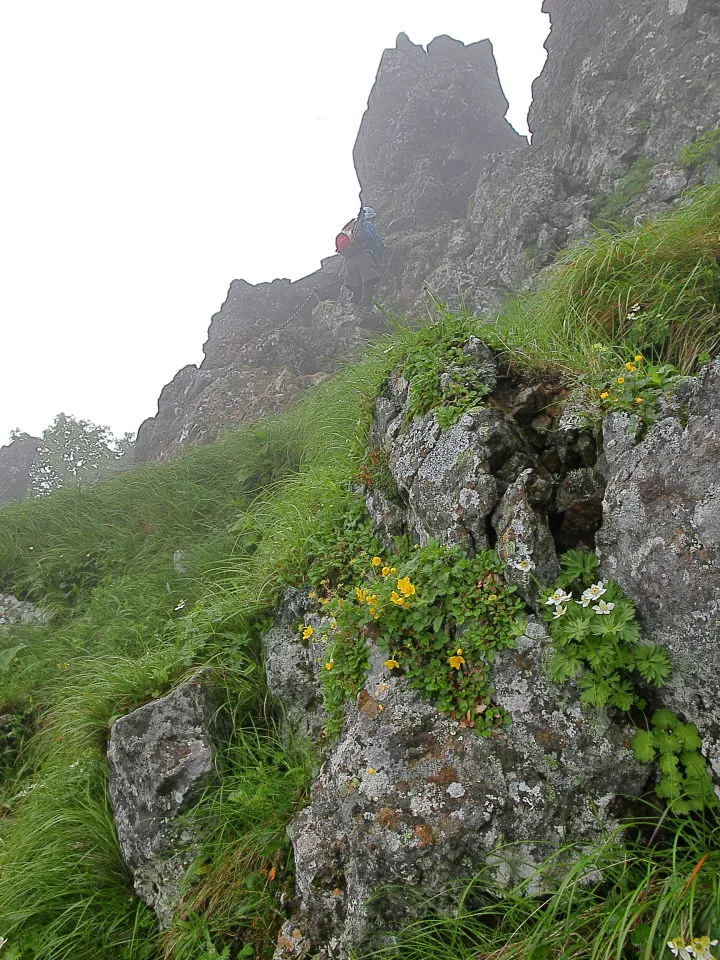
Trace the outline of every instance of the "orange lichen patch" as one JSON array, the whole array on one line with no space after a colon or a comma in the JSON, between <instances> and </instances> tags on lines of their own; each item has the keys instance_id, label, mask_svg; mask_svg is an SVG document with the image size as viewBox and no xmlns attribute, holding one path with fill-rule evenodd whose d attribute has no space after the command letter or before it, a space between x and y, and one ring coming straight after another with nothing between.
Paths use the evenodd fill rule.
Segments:
<instances>
[{"instance_id":1,"label":"orange lichen patch","mask_svg":"<svg viewBox=\"0 0 720 960\"><path fill-rule=\"evenodd\" d=\"M565 745L562 737L555 731L548 729L543 729L534 734L534 738L537 744L545 751L550 751L561 752Z\"/></svg>"},{"instance_id":2,"label":"orange lichen patch","mask_svg":"<svg viewBox=\"0 0 720 960\"><path fill-rule=\"evenodd\" d=\"M402 825L401 820L396 810L388 807L384 807L377 813L377 821L383 828L395 830L401 829Z\"/></svg>"},{"instance_id":3,"label":"orange lichen patch","mask_svg":"<svg viewBox=\"0 0 720 960\"><path fill-rule=\"evenodd\" d=\"M432 830L428 824L417 824L415 827L413 832L420 842L419 843L420 848L426 847L434 845L435 842Z\"/></svg>"},{"instance_id":4,"label":"orange lichen patch","mask_svg":"<svg viewBox=\"0 0 720 960\"><path fill-rule=\"evenodd\" d=\"M429 781L443 786L447 786L451 783L458 781L460 778L456 770L451 767L447 766L442 768L436 773L428 777Z\"/></svg>"},{"instance_id":5,"label":"orange lichen patch","mask_svg":"<svg viewBox=\"0 0 720 960\"><path fill-rule=\"evenodd\" d=\"M381 711L380 704L364 690L361 690L357 699L357 709L372 719L377 719L378 715Z\"/></svg>"}]
</instances>

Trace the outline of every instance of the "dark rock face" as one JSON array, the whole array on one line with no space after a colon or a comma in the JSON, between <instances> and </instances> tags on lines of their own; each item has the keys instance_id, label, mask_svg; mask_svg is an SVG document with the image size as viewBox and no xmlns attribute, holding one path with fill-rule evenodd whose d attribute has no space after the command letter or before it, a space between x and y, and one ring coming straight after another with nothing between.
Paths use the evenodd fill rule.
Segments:
<instances>
[{"instance_id":1,"label":"dark rock face","mask_svg":"<svg viewBox=\"0 0 720 960\"><path fill-rule=\"evenodd\" d=\"M188 682L166 696L144 706L113 723L108 754L110 769L109 789L123 857L133 874L135 891L157 914L161 927L168 925L179 898L181 881L196 849L197 838L192 828L178 818L197 799L213 774L215 733L212 722L215 706L211 688L199 682Z\"/></svg>"},{"instance_id":2,"label":"dark rock face","mask_svg":"<svg viewBox=\"0 0 720 960\"><path fill-rule=\"evenodd\" d=\"M669 651L674 672L667 688L660 692L662 703L699 727L703 739L704 751L720 779L720 725L716 708L720 691L720 482L718 475L720 453L720 361L716 360L688 390L685 402L654 425L643 441L620 452L606 467L607 476L603 524L597 538L603 571L618 580L636 603L644 634Z\"/></svg>"},{"instance_id":3,"label":"dark rock face","mask_svg":"<svg viewBox=\"0 0 720 960\"><path fill-rule=\"evenodd\" d=\"M40 442L39 438L27 436L19 438L0 448L0 507L8 503L24 499L29 493L29 473L30 467L37 453L37 449Z\"/></svg>"},{"instance_id":4,"label":"dark rock face","mask_svg":"<svg viewBox=\"0 0 720 960\"><path fill-rule=\"evenodd\" d=\"M415 312L427 308L426 290L449 305L481 312L497 308L508 294L528 286L561 249L592 234L591 220L610 215L643 218L669 209L688 185L718 178L720 171L711 161L686 171L680 163L677 150L717 124L720 95L720 10L712 0L636 0L623 6L612 0L545 1L553 26L547 42L548 61L534 88L531 147L503 119L506 107L489 41L468 45L440 36L424 51L401 33L395 49L385 51L353 151L364 201L376 207L379 227L386 241L386 266L378 297L392 309ZM212 321L201 368L185 367L160 395L158 415L140 426L136 460L170 457L188 445L215 440L222 429L283 408L369 331L339 297L341 258L332 257L317 272L292 284L285 279L255 286L234 280L225 304Z\"/></svg>"},{"instance_id":5,"label":"dark rock face","mask_svg":"<svg viewBox=\"0 0 720 960\"><path fill-rule=\"evenodd\" d=\"M509 105L502 91L490 41L484 40L467 46L446 36L438 37L425 50L400 33L394 49L385 50L352 153L364 200L376 207L388 234L413 233L435 227L448 219L464 219L468 202L487 156L525 143L504 118Z\"/></svg>"},{"instance_id":6,"label":"dark rock face","mask_svg":"<svg viewBox=\"0 0 720 960\"><path fill-rule=\"evenodd\" d=\"M600 823L611 824L614 794L640 791L648 774L625 746L631 731L601 712L584 712L579 706L576 691L550 686L543 671L547 640L543 627L532 621L515 649L499 655L492 674L496 701L508 711L513 723L491 740L483 740L441 713L383 666L384 654L373 648L371 672L356 704L347 707L346 724L339 743L332 749L313 788L311 804L296 817L289 830L295 855L299 909L282 930L275 960L304 956L336 960L372 935L408 920L407 908L383 888L396 884L419 887L450 907L461 883L489 861L498 881L504 883L530 876L541 859L571 837L592 839ZM288 631L287 644L299 644L298 636ZM517 844L508 851L497 850L504 841Z\"/></svg>"}]
</instances>

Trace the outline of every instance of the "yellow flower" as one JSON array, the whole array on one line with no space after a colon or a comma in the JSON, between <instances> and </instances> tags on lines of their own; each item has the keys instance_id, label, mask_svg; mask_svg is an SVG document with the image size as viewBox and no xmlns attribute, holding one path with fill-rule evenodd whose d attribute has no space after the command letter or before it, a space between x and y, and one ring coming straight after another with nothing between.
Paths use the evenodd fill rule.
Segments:
<instances>
[{"instance_id":1,"label":"yellow flower","mask_svg":"<svg viewBox=\"0 0 720 960\"><path fill-rule=\"evenodd\" d=\"M637 369L636 365L631 362L627 362L625 365L626 369L631 372L635 372Z\"/></svg>"},{"instance_id":2,"label":"yellow flower","mask_svg":"<svg viewBox=\"0 0 720 960\"><path fill-rule=\"evenodd\" d=\"M358 600L363 601L365 592L364 590L356 586L355 590L355 594Z\"/></svg>"},{"instance_id":3,"label":"yellow flower","mask_svg":"<svg viewBox=\"0 0 720 960\"><path fill-rule=\"evenodd\" d=\"M337 620L333 618L332 620L331 618L331 627L332 629L336 629L338 624L337 625Z\"/></svg>"},{"instance_id":4,"label":"yellow flower","mask_svg":"<svg viewBox=\"0 0 720 960\"><path fill-rule=\"evenodd\" d=\"M325 669L329 671L333 669L334 664L334 660L332 658L331 660L325 663Z\"/></svg>"},{"instance_id":5,"label":"yellow flower","mask_svg":"<svg viewBox=\"0 0 720 960\"><path fill-rule=\"evenodd\" d=\"M460 655L448 657L450 666L456 670L460 670L461 666L466 662L464 658Z\"/></svg>"},{"instance_id":6,"label":"yellow flower","mask_svg":"<svg viewBox=\"0 0 720 960\"><path fill-rule=\"evenodd\" d=\"M375 768L371 767L369 767L368 770L368 774L373 775L377 774Z\"/></svg>"},{"instance_id":7,"label":"yellow flower","mask_svg":"<svg viewBox=\"0 0 720 960\"><path fill-rule=\"evenodd\" d=\"M601 399L605 400L606 399L609 397L609 392L607 391L605 391L600 394Z\"/></svg>"},{"instance_id":8,"label":"yellow flower","mask_svg":"<svg viewBox=\"0 0 720 960\"><path fill-rule=\"evenodd\" d=\"M618 377L616 380L617 383L622 385L623 384L625 383L625 378L623 377Z\"/></svg>"},{"instance_id":9,"label":"yellow flower","mask_svg":"<svg viewBox=\"0 0 720 960\"><path fill-rule=\"evenodd\" d=\"M317 595L315 591L311 591L308 595L308 598L311 599L316 599L317 597Z\"/></svg>"},{"instance_id":10,"label":"yellow flower","mask_svg":"<svg viewBox=\"0 0 720 960\"><path fill-rule=\"evenodd\" d=\"M309 626L304 627L302 633L302 637L306 640L310 638L315 632L313 627L308 625Z\"/></svg>"},{"instance_id":11,"label":"yellow flower","mask_svg":"<svg viewBox=\"0 0 720 960\"><path fill-rule=\"evenodd\" d=\"M392 668L398 669L400 666L399 662L393 658L391 658L385 661L385 666L389 669L394 669Z\"/></svg>"},{"instance_id":12,"label":"yellow flower","mask_svg":"<svg viewBox=\"0 0 720 960\"><path fill-rule=\"evenodd\" d=\"M390 574L392 574L393 575L397 573L397 569L395 567L391 567L390 570Z\"/></svg>"},{"instance_id":13,"label":"yellow flower","mask_svg":"<svg viewBox=\"0 0 720 960\"><path fill-rule=\"evenodd\" d=\"M643 361L644 357L640 354L636 354L634 358L635 362L639 363Z\"/></svg>"},{"instance_id":14,"label":"yellow flower","mask_svg":"<svg viewBox=\"0 0 720 960\"><path fill-rule=\"evenodd\" d=\"M381 575L386 578L391 572L392 568L388 566L384 566L381 571Z\"/></svg>"},{"instance_id":15,"label":"yellow flower","mask_svg":"<svg viewBox=\"0 0 720 960\"><path fill-rule=\"evenodd\" d=\"M487 602L489 603L493 603L497 601L498 599L497 595L495 594L490 594L487 598Z\"/></svg>"},{"instance_id":16,"label":"yellow flower","mask_svg":"<svg viewBox=\"0 0 720 960\"><path fill-rule=\"evenodd\" d=\"M463 651L462 648L457 648L456 652L458 656L459 655L462 655Z\"/></svg>"},{"instance_id":17,"label":"yellow flower","mask_svg":"<svg viewBox=\"0 0 720 960\"><path fill-rule=\"evenodd\" d=\"M637 397L635 400L636 403L639 404L643 403L644 401L645 400L641 397Z\"/></svg>"},{"instance_id":18,"label":"yellow flower","mask_svg":"<svg viewBox=\"0 0 720 960\"><path fill-rule=\"evenodd\" d=\"M407 576L397 581L397 589L406 597L416 594L416 589Z\"/></svg>"},{"instance_id":19,"label":"yellow flower","mask_svg":"<svg viewBox=\"0 0 720 960\"><path fill-rule=\"evenodd\" d=\"M382 564L382 561L380 557L376 556L372 558L371 562L373 566L378 566Z\"/></svg>"}]
</instances>

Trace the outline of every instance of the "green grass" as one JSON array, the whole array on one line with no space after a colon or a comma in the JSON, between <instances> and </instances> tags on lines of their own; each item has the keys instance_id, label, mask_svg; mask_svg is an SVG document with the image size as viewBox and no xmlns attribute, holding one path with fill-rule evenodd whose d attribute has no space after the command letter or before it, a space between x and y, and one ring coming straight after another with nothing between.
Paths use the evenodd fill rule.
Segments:
<instances>
[{"instance_id":1,"label":"green grass","mask_svg":"<svg viewBox=\"0 0 720 960\"><path fill-rule=\"evenodd\" d=\"M624 232L600 232L593 241L566 251L545 274L538 291L510 302L483 336L518 363L534 368L552 368L576 377L597 370L597 352L592 346L599 341L609 348L606 357L618 361L639 352L654 360L672 363L683 372L694 372L701 354L716 354L720 338L720 184L693 191L686 204L657 220Z\"/></svg>"}]
</instances>

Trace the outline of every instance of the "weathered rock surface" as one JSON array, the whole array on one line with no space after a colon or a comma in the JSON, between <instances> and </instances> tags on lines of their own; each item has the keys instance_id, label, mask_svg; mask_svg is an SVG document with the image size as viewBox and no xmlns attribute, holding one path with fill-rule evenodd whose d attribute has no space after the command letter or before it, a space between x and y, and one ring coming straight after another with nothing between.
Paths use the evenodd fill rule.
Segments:
<instances>
[{"instance_id":1,"label":"weathered rock surface","mask_svg":"<svg viewBox=\"0 0 720 960\"><path fill-rule=\"evenodd\" d=\"M203 682L193 681L181 685L165 697L147 704L115 722L112 727L108 755L110 767L109 790L123 856L133 875L135 891L156 912L162 928L170 923L179 898L183 876L197 849L197 837L191 825L182 821L181 815L197 800L213 774L217 732L213 725L215 703L211 688Z\"/></svg>"},{"instance_id":2,"label":"weathered rock surface","mask_svg":"<svg viewBox=\"0 0 720 960\"><path fill-rule=\"evenodd\" d=\"M597 437L550 386L525 385L500 379L492 352L473 337L465 348L474 381L487 387L486 404L463 415L457 424L443 431L434 413L409 418L411 388L399 373L392 376L377 399L369 443L384 452L398 493L394 501L372 486L367 492L366 504L382 542L392 547L394 537L406 534L421 546L433 538L447 546L460 545L472 552L493 547L508 565L506 577L529 603L536 602L540 585L552 583L559 570L555 548L593 547L595 530L600 526L603 480L594 468L597 452ZM523 572L513 564L524 558L532 562L531 571Z\"/></svg>"},{"instance_id":3,"label":"weathered rock surface","mask_svg":"<svg viewBox=\"0 0 720 960\"><path fill-rule=\"evenodd\" d=\"M21 625L46 622L48 618L48 613L36 605L27 601L22 601L9 594L0 594L0 630L3 626L16 625Z\"/></svg>"},{"instance_id":4,"label":"weathered rock surface","mask_svg":"<svg viewBox=\"0 0 720 960\"><path fill-rule=\"evenodd\" d=\"M551 686L545 678L544 663L547 641L543 627L531 622L515 648L499 654L492 673L496 702L507 710L513 723L490 739L482 739L441 713L383 666L384 654L372 650L372 668L357 703L347 708L345 728L313 787L311 804L296 817L289 830L296 858L298 909L281 933L276 959L305 956L336 960L373 933L397 926L405 917L404 908L386 887L393 884L410 885L452 901L458 885L475 872L491 852L494 872L501 883L529 876L540 859L572 837L592 839L603 824L611 823L614 795L641 791L648 772L626 748L630 731L601 712L580 710L576 690ZM517 844L509 852L496 850L503 843Z\"/></svg>"},{"instance_id":5,"label":"weathered rock surface","mask_svg":"<svg viewBox=\"0 0 720 960\"><path fill-rule=\"evenodd\" d=\"M24 499L29 494L30 486L29 469L37 453L37 449L40 442L39 438L28 436L22 436L12 441L7 445L0 447L0 507L8 503Z\"/></svg>"},{"instance_id":6,"label":"weathered rock surface","mask_svg":"<svg viewBox=\"0 0 720 960\"><path fill-rule=\"evenodd\" d=\"M597 537L603 572L617 579L635 602L645 635L668 650L674 670L669 683L660 696L662 703L699 727L707 756L720 780L720 724L717 707L720 690L720 475L720 361L715 360L685 392L687 403L657 422L638 445L625 448L606 465L607 483L603 508L604 521ZM618 434L614 422L610 422L611 436Z\"/></svg>"}]
</instances>

